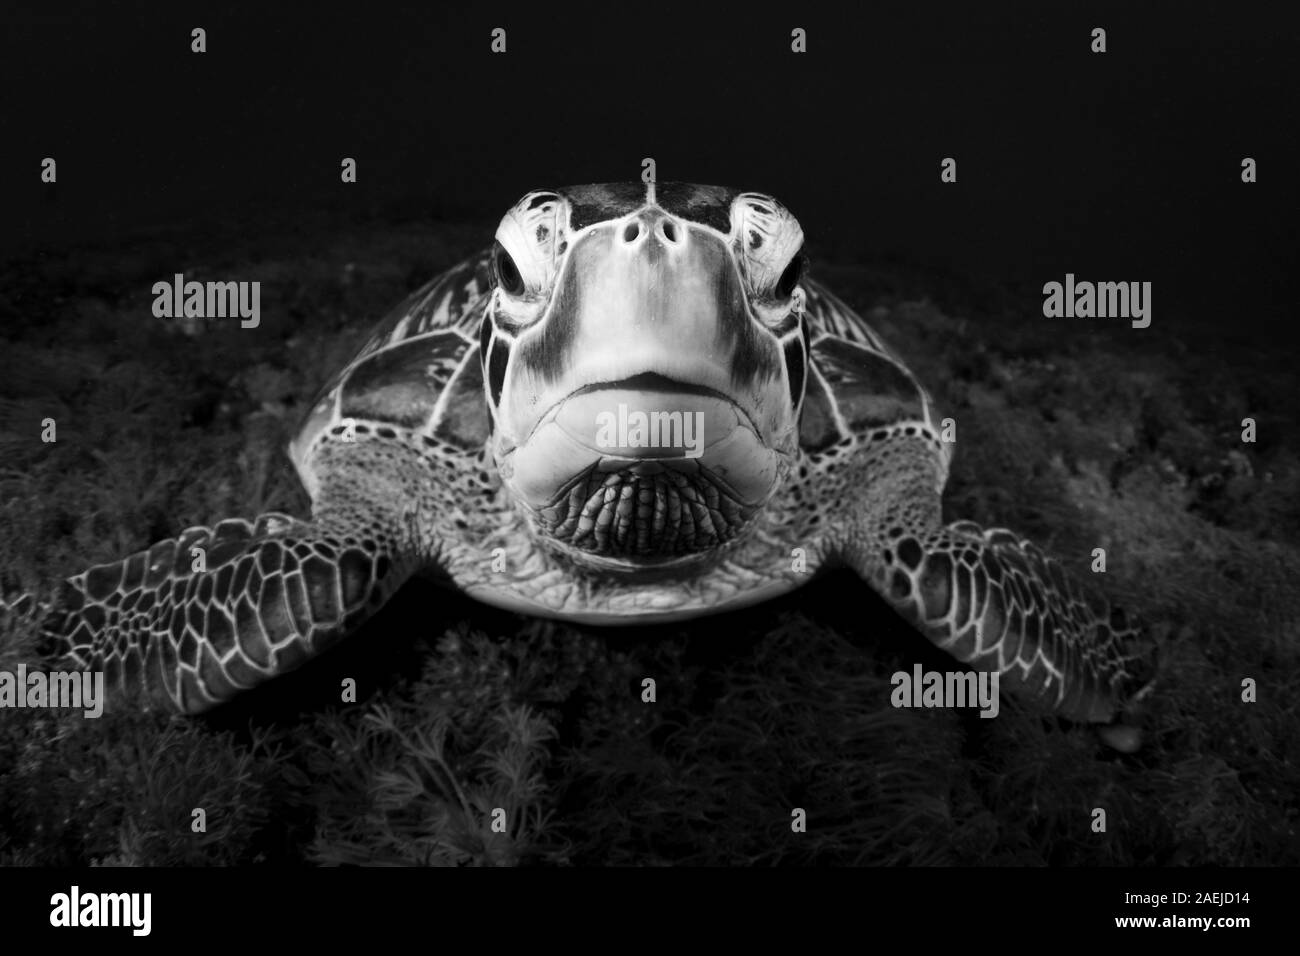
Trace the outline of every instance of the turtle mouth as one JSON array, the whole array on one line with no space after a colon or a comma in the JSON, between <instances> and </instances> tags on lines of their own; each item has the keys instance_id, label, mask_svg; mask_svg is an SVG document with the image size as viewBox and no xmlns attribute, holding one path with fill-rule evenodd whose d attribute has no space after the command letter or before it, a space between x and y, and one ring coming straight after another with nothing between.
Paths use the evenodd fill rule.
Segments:
<instances>
[{"instance_id":1,"label":"turtle mouth","mask_svg":"<svg viewBox=\"0 0 1300 956\"><path fill-rule=\"evenodd\" d=\"M759 505L745 503L730 485L711 470L688 460L634 461L604 458L580 472L560 490L551 503L533 512L541 535L568 551L599 558L630 559L645 563L671 562L702 552L712 551L741 535L758 512Z\"/></svg>"},{"instance_id":2,"label":"turtle mouth","mask_svg":"<svg viewBox=\"0 0 1300 956\"><path fill-rule=\"evenodd\" d=\"M680 382L656 373L642 373L631 377L583 386L549 409L526 440L498 457L499 473L514 499L530 517L536 535L570 557L601 567L668 565L712 553L746 531L778 485L788 463L780 452L766 445L749 416L731 397L708 387Z\"/></svg>"},{"instance_id":3,"label":"turtle mouth","mask_svg":"<svg viewBox=\"0 0 1300 956\"><path fill-rule=\"evenodd\" d=\"M586 393L605 390L616 389L703 395L734 403L730 397L714 389L677 380L655 372L645 372L618 380L590 384L574 391L562 401Z\"/></svg>"}]
</instances>

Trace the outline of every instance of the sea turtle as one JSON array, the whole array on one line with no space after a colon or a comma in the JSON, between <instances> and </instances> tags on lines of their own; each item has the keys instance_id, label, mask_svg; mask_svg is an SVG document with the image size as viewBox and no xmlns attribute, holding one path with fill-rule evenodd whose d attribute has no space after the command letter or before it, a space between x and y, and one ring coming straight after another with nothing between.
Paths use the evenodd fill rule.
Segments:
<instances>
[{"instance_id":1,"label":"sea turtle","mask_svg":"<svg viewBox=\"0 0 1300 956\"><path fill-rule=\"evenodd\" d=\"M821 569L847 565L929 639L961 662L1000 673L1002 685L1076 722L1115 722L1152 681L1155 643L1102 598L1085 595L1056 562L1010 531L941 520L941 497L952 453L927 392L866 322L805 272L802 227L781 203L766 194L699 185L634 183L530 191L504 215L491 247L426 284L389 315L353 360L325 386L290 445L291 458L313 502L310 521L277 513L193 528L120 561L91 568L64 583L42 624L55 653L80 669L104 669L109 684L143 705L198 713L307 660L354 630L414 574L428 574L484 602L527 614L605 625L665 622L738 608L796 589Z\"/></svg>"}]
</instances>

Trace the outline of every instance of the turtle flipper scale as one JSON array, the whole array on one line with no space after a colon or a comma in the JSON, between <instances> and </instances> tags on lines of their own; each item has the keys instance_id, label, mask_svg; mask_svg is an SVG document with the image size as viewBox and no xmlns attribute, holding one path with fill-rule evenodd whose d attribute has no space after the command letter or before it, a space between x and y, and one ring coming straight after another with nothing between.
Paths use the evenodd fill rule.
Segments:
<instances>
[{"instance_id":1,"label":"turtle flipper scale","mask_svg":"<svg viewBox=\"0 0 1300 956\"><path fill-rule=\"evenodd\" d=\"M380 536L361 538L331 534L310 523L278 514L265 514L254 522L228 519L211 528L195 527L120 561L91 568L65 581L41 627L44 652L78 669L103 670L109 691L154 707L188 713L199 713L265 680L295 668L346 635L379 606L408 575Z\"/></svg>"},{"instance_id":2,"label":"turtle flipper scale","mask_svg":"<svg viewBox=\"0 0 1300 956\"><path fill-rule=\"evenodd\" d=\"M922 427L913 427L921 435L904 434L901 426L883 440L868 442L847 457L831 489L842 489L847 523L840 528L839 554L926 637L955 658L979 670L997 672L1007 689L1074 721L1103 723L1115 720L1148 691L1155 676L1156 645L1144 629L1097 594L1084 592L1078 582L1033 544L1004 529L985 529L970 521L941 524L940 496L947 465Z\"/></svg>"},{"instance_id":3,"label":"turtle flipper scale","mask_svg":"<svg viewBox=\"0 0 1300 956\"><path fill-rule=\"evenodd\" d=\"M885 548L877 577L888 600L941 649L980 670L997 672L1006 687L1068 718L1086 722L1108 722L1118 717L1126 705L1146 690L1154 676L1155 646L1140 628L1098 594L1084 596L1079 585L1037 547L1005 529L980 530L970 522L961 522L926 533L900 537Z\"/></svg>"}]
</instances>

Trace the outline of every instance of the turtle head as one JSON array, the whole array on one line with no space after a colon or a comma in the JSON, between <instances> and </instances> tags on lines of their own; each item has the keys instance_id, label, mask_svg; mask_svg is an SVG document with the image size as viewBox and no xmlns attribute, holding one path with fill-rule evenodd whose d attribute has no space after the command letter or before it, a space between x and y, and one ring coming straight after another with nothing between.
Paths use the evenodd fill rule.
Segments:
<instances>
[{"instance_id":1,"label":"turtle head","mask_svg":"<svg viewBox=\"0 0 1300 956\"><path fill-rule=\"evenodd\" d=\"M693 563L710 558L749 527L778 488L797 449L798 414L808 362L803 316L801 226L778 202L765 195L683 184L609 184L530 192L503 217L492 256L495 285L482 325L480 346L486 395L493 419L492 450L504 483L542 541L584 565L621 571Z\"/></svg>"}]
</instances>

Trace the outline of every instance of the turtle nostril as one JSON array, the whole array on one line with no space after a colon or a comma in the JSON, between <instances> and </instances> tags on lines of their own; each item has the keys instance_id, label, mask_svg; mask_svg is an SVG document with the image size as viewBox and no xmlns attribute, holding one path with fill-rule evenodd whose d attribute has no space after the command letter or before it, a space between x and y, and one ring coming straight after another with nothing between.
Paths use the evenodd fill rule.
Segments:
<instances>
[{"instance_id":1,"label":"turtle nostril","mask_svg":"<svg viewBox=\"0 0 1300 956\"><path fill-rule=\"evenodd\" d=\"M640 229L640 225L636 222L632 222L627 225L624 232L623 238L625 242L630 243L636 240L639 235Z\"/></svg>"},{"instance_id":2,"label":"turtle nostril","mask_svg":"<svg viewBox=\"0 0 1300 956\"><path fill-rule=\"evenodd\" d=\"M675 226L671 221L663 220L661 227L661 231L665 239L671 243L675 243L677 238Z\"/></svg>"}]
</instances>

